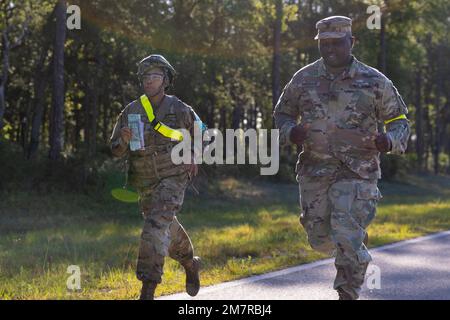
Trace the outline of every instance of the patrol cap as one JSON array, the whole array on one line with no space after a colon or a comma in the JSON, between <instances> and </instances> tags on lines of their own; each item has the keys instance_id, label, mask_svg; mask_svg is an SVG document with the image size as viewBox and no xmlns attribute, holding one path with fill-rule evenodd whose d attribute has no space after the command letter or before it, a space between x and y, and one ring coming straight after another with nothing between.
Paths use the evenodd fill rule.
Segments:
<instances>
[{"instance_id":1,"label":"patrol cap","mask_svg":"<svg viewBox=\"0 0 450 320\"><path fill-rule=\"evenodd\" d=\"M317 36L313 39L317 40L320 39L341 38L345 36L349 33L351 34L352 19L344 16L331 16L321 20L316 23L316 27L318 31Z\"/></svg>"}]
</instances>

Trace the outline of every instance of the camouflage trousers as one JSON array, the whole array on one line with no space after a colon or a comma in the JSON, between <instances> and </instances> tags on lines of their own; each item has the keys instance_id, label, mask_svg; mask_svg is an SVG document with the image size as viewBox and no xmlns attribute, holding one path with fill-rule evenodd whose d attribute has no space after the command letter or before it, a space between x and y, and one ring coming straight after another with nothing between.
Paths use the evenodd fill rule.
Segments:
<instances>
[{"instance_id":1,"label":"camouflage trousers","mask_svg":"<svg viewBox=\"0 0 450 320\"><path fill-rule=\"evenodd\" d=\"M301 213L300 221L307 233L309 243L313 249L331 255L336 254L335 265L337 272L333 288L343 290L354 298L358 298L371 257L363 241L366 235L366 229L375 216L377 203L381 196L377 186L377 180L352 179L337 179L331 176L315 177L301 176L299 180Z\"/></svg>"},{"instance_id":2,"label":"camouflage trousers","mask_svg":"<svg viewBox=\"0 0 450 320\"><path fill-rule=\"evenodd\" d=\"M186 174L182 175L169 177L163 179L156 184L138 190L139 194L139 204L144 220L143 230L141 235L136 275L139 280L160 283L163 273L164 260L167 255L182 264L193 259L193 247L190 239L185 230L179 222L176 217L183 203L184 195L188 179Z\"/></svg>"}]
</instances>

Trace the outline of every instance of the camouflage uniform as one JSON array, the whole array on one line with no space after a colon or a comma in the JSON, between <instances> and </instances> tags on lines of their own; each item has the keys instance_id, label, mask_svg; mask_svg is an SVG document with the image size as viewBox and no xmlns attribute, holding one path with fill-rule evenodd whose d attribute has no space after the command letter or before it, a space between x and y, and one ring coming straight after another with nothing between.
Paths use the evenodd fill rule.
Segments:
<instances>
[{"instance_id":1,"label":"camouflage uniform","mask_svg":"<svg viewBox=\"0 0 450 320\"><path fill-rule=\"evenodd\" d=\"M300 191L300 221L307 233L309 242L312 248L327 254L336 254L335 264L337 271L334 288L344 291L354 299L358 297L371 256L363 242L366 235L366 229L375 216L376 206L381 195L377 187L377 179L381 179L379 153L373 140L378 131L377 126L379 121L386 123L386 132L392 143L392 153L401 154L405 152L409 135L409 124L406 118L407 108L392 82L381 73L352 57L351 65L342 73L338 75L329 74L322 58L299 70L285 88L276 106L274 114L276 125L280 130L280 145L288 145L291 129L299 122L311 125L296 167ZM400 116L399 120L389 121Z\"/></svg>"},{"instance_id":2,"label":"camouflage uniform","mask_svg":"<svg viewBox=\"0 0 450 320\"><path fill-rule=\"evenodd\" d=\"M160 284L163 271L164 257L168 255L183 265L193 259L193 246L185 230L178 221L176 217L183 203L184 193L189 180L187 167L183 165L174 165L171 160L171 150L178 142L165 137L153 129L140 100L135 100L124 109L119 116L111 138L111 144L113 155L119 157L127 155L129 164L128 179L130 185L136 188L139 194L139 204L144 220L144 224L140 242L139 254L137 264L137 278L142 281L150 281ZM161 121L168 126L175 129L184 128L193 132L195 114L192 108L174 96L166 95L158 108L154 109L156 120ZM140 114L144 125L144 132L145 150L131 151L120 139L120 129L127 126L128 114Z\"/></svg>"}]
</instances>

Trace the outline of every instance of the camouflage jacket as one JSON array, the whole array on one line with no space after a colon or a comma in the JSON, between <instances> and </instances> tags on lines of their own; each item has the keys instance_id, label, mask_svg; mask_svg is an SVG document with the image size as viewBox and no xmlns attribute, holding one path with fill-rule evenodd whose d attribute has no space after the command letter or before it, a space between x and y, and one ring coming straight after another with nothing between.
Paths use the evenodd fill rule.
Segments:
<instances>
[{"instance_id":1,"label":"camouflage jacket","mask_svg":"<svg viewBox=\"0 0 450 320\"><path fill-rule=\"evenodd\" d=\"M172 149L178 142L166 137L162 135L153 128L139 99L137 99L126 106L120 114L114 127L110 142L111 151L114 157L122 157L127 156L129 164L128 169L128 182L134 187L141 188L152 184L163 178L170 176L178 175L186 172L186 166L173 164L171 160L171 153ZM174 96L166 95L158 108L154 108L155 119L174 129L179 129L184 128L190 131L192 136L195 119L195 113L191 107ZM128 127L128 114L140 114L144 125L144 136L145 150L130 151L129 145L127 145L120 139L120 129L124 127Z\"/></svg>"},{"instance_id":2,"label":"camouflage jacket","mask_svg":"<svg viewBox=\"0 0 450 320\"><path fill-rule=\"evenodd\" d=\"M280 146L291 143L289 138L291 130L299 121L304 124L308 122L311 126L297 164L297 174L308 176L318 176L333 175L343 167L365 179L377 179L381 178L379 154L374 142L374 138L378 131L378 123L383 122L386 126L386 132L392 143L392 153L401 154L405 152L410 131L409 123L405 116L401 119L390 121L400 116L407 114L408 110L397 90L389 79L377 70L362 63L353 57L351 65L342 73L335 76L327 71L324 61L320 59L298 71L286 86L275 108L274 115L276 127L280 129Z\"/></svg>"}]
</instances>

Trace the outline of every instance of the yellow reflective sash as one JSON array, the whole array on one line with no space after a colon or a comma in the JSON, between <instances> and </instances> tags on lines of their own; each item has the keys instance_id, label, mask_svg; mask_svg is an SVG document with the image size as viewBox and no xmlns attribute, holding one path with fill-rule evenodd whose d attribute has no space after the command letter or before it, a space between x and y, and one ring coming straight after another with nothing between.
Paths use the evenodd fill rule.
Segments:
<instances>
[{"instance_id":1,"label":"yellow reflective sash","mask_svg":"<svg viewBox=\"0 0 450 320\"><path fill-rule=\"evenodd\" d=\"M402 119L407 119L406 115L404 114L403 114L399 116L388 120L384 121L384 124L388 124L394 121Z\"/></svg>"},{"instance_id":2,"label":"yellow reflective sash","mask_svg":"<svg viewBox=\"0 0 450 320\"><path fill-rule=\"evenodd\" d=\"M151 103L146 95L141 95L140 100L146 112L148 118L154 129L162 135L168 138L170 138L177 141L181 141L183 140L183 136L181 132L177 130L171 128L167 126L161 122L156 121Z\"/></svg>"}]
</instances>

